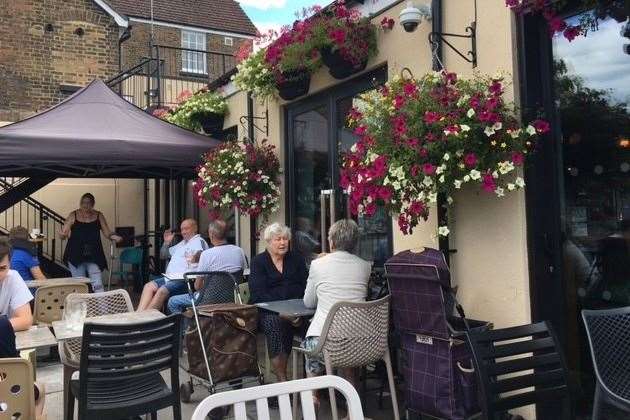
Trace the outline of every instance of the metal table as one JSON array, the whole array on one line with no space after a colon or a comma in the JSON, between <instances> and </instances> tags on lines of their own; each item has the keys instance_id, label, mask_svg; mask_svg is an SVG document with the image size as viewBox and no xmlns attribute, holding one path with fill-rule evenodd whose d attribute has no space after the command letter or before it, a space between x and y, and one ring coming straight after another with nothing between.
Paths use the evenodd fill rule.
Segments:
<instances>
[{"instance_id":1,"label":"metal table","mask_svg":"<svg viewBox=\"0 0 630 420\"><path fill-rule=\"evenodd\" d=\"M109 324L130 324L151 321L163 318L166 316L159 311L154 309L144 311L120 313L116 314L111 314L93 317L89 317L84 320L84 323L87 322ZM62 320L58 321L53 321L52 325L57 339L59 341L82 337L83 327L76 329L71 326L67 320Z\"/></svg>"},{"instance_id":2,"label":"metal table","mask_svg":"<svg viewBox=\"0 0 630 420\"><path fill-rule=\"evenodd\" d=\"M16 347L18 351L30 349L47 348L52 347L57 345L57 341L55 337L48 327L42 327L34 326L27 330L21 331L15 333L16 339Z\"/></svg>"},{"instance_id":3,"label":"metal table","mask_svg":"<svg viewBox=\"0 0 630 420\"><path fill-rule=\"evenodd\" d=\"M307 308L304 304L303 299L289 299L291 300L275 301L254 304L260 309L276 313L281 316L290 317L304 317L313 316L316 310L313 308Z\"/></svg>"},{"instance_id":4,"label":"metal table","mask_svg":"<svg viewBox=\"0 0 630 420\"><path fill-rule=\"evenodd\" d=\"M66 278L51 278L43 280L26 280L25 283L29 289L36 289L40 287L59 284L64 283L74 283L72 282L82 283L90 285L91 283L89 278L81 277L70 277Z\"/></svg>"}]
</instances>

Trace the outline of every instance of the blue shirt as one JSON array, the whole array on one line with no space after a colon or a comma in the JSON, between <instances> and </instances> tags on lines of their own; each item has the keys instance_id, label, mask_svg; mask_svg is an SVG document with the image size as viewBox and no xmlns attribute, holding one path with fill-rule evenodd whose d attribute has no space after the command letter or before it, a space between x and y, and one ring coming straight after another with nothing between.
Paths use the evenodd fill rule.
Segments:
<instances>
[{"instance_id":1,"label":"blue shirt","mask_svg":"<svg viewBox=\"0 0 630 420\"><path fill-rule=\"evenodd\" d=\"M24 280L33 280L33 277L30 271L31 268L39 266L39 262L37 256L32 255L31 253L23 249L19 248L13 248L11 258L11 269L17 271Z\"/></svg>"}]
</instances>

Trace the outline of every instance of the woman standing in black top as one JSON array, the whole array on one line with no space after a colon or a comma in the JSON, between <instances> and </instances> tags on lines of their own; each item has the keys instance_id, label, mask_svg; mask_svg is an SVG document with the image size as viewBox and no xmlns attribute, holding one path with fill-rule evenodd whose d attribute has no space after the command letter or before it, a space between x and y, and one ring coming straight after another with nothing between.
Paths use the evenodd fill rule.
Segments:
<instances>
[{"instance_id":1,"label":"woman standing in black top","mask_svg":"<svg viewBox=\"0 0 630 420\"><path fill-rule=\"evenodd\" d=\"M303 298L308 272L304 258L300 255L289 250L289 242L291 238L291 232L289 228L278 223L273 223L265 229L264 238L267 244L267 250L255 257L252 261L249 281L251 296L250 303L254 303ZM292 341L296 327L289 320L281 319L277 314L261 310L259 314L259 327L267 337L267 344L273 370L279 381L285 381L287 377L287 360L292 348Z\"/></svg>"},{"instance_id":2,"label":"woman standing in black top","mask_svg":"<svg viewBox=\"0 0 630 420\"><path fill-rule=\"evenodd\" d=\"M103 250L100 235L101 230L108 239L119 242L123 239L111 231L108 226L104 216L101 212L94 210L95 199L92 194L86 193L81 197L80 208L70 213L66 220L64 225L59 233L62 239L68 238L63 260L68 266L73 277L89 277L94 292L104 292L101 275L103 270L107 268L107 262Z\"/></svg>"}]
</instances>

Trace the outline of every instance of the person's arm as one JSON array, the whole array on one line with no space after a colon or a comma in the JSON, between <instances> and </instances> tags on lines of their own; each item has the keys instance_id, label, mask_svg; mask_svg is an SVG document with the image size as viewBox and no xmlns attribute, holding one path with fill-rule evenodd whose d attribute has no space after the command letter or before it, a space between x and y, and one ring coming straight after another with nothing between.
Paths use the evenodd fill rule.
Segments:
<instances>
[{"instance_id":1,"label":"person's arm","mask_svg":"<svg viewBox=\"0 0 630 420\"><path fill-rule=\"evenodd\" d=\"M30 303L23 304L25 305L20 306L13 311L13 315L9 320L15 332L29 329L32 325L33 321L32 312L31 313Z\"/></svg>"},{"instance_id":2,"label":"person's arm","mask_svg":"<svg viewBox=\"0 0 630 420\"><path fill-rule=\"evenodd\" d=\"M174 238L174 234L171 229L168 229L164 231L163 236L163 241L162 245L160 249L160 258L163 259L169 259L171 256L170 250L171 244Z\"/></svg>"},{"instance_id":3,"label":"person's arm","mask_svg":"<svg viewBox=\"0 0 630 420\"><path fill-rule=\"evenodd\" d=\"M114 241L118 243L122 241L122 237L118 235L111 231L104 216L101 212L98 212L98 217L103 234L109 239Z\"/></svg>"},{"instance_id":4,"label":"person's arm","mask_svg":"<svg viewBox=\"0 0 630 420\"><path fill-rule=\"evenodd\" d=\"M202 252L199 258L198 271L211 271L208 269L210 264L209 259L209 254L206 252ZM195 290L199 291L203 288L205 280L205 276L198 276L195 280L194 286Z\"/></svg>"},{"instance_id":5,"label":"person's arm","mask_svg":"<svg viewBox=\"0 0 630 420\"><path fill-rule=\"evenodd\" d=\"M263 263L259 258L254 258L251 265L249 282L251 298L252 303L266 302L276 300L272 293L269 292L268 281L268 276Z\"/></svg>"},{"instance_id":6,"label":"person's arm","mask_svg":"<svg viewBox=\"0 0 630 420\"><path fill-rule=\"evenodd\" d=\"M316 268L316 264L313 262L310 267L310 271L308 277L304 297L303 296L304 305L308 308L315 308L317 305L317 294L316 285L317 279Z\"/></svg>"},{"instance_id":7,"label":"person's arm","mask_svg":"<svg viewBox=\"0 0 630 420\"><path fill-rule=\"evenodd\" d=\"M67 217L64 224L59 232L61 239L65 239L69 238L71 230L72 227L76 220L75 216L75 212L71 212Z\"/></svg>"},{"instance_id":8,"label":"person's arm","mask_svg":"<svg viewBox=\"0 0 630 420\"><path fill-rule=\"evenodd\" d=\"M35 280L44 280L47 278L46 277L39 266L39 265L35 266L34 266L29 269L31 274Z\"/></svg>"}]
</instances>

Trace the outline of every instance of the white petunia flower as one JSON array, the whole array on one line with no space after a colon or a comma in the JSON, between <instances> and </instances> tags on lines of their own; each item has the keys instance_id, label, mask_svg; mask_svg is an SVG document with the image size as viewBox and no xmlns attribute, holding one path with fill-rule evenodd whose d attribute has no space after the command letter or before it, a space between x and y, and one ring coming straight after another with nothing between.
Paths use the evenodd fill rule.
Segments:
<instances>
[{"instance_id":1,"label":"white petunia flower","mask_svg":"<svg viewBox=\"0 0 630 420\"><path fill-rule=\"evenodd\" d=\"M472 108L470 108L467 113L468 118L472 118L475 114L475 110Z\"/></svg>"},{"instance_id":2,"label":"white petunia flower","mask_svg":"<svg viewBox=\"0 0 630 420\"><path fill-rule=\"evenodd\" d=\"M509 130L509 135L514 139L516 139L521 135L522 131L521 129L516 129L518 130Z\"/></svg>"},{"instance_id":3,"label":"white petunia flower","mask_svg":"<svg viewBox=\"0 0 630 420\"><path fill-rule=\"evenodd\" d=\"M495 134L495 130L491 127L490 128L489 126L485 128L484 132L488 138Z\"/></svg>"},{"instance_id":4,"label":"white petunia flower","mask_svg":"<svg viewBox=\"0 0 630 420\"><path fill-rule=\"evenodd\" d=\"M475 180L477 180L481 178L481 172L477 170L473 169L472 171L471 169L469 176L470 174L470 179Z\"/></svg>"},{"instance_id":5,"label":"white petunia flower","mask_svg":"<svg viewBox=\"0 0 630 420\"><path fill-rule=\"evenodd\" d=\"M496 122L493 126L492 128L497 131L502 129L502 123L500 122Z\"/></svg>"},{"instance_id":6,"label":"white petunia flower","mask_svg":"<svg viewBox=\"0 0 630 420\"><path fill-rule=\"evenodd\" d=\"M465 182L469 182L471 178L469 175L465 175L463 178L464 183Z\"/></svg>"},{"instance_id":7,"label":"white petunia flower","mask_svg":"<svg viewBox=\"0 0 630 420\"><path fill-rule=\"evenodd\" d=\"M526 129L526 132L531 136L537 135L536 134L536 130L532 125L528 125Z\"/></svg>"},{"instance_id":8,"label":"white petunia flower","mask_svg":"<svg viewBox=\"0 0 630 420\"><path fill-rule=\"evenodd\" d=\"M437 201L437 193L435 192L433 192L428 195L428 199L430 203L436 203Z\"/></svg>"},{"instance_id":9,"label":"white petunia flower","mask_svg":"<svg viewBox=\"0 0 630 420\"><path fill-rule=\"evenodd\" d=\"M515 181L516 186L520 187L518 188L523 188L525 186L525 182L524 182L523 178L519 177L517 177Z\"/></svg>"},{"instance_id":10,"label":"white petunia flower","mask_svg":"<svg viewBox=\"0 0 630 420\"><path fill-rule=\"evenodd\" d=\"M510 191L512 191L516 189L516 188L515 184L511 183L508 183L507 185L507 189Z\"/></svg>"},{"instance_id":11,"label":"white petunia flower","mask_svg":"<svg viewBox=\"0 0 630 420\"><path fill-rule=\"evenodd\" d=\"M463 124L462 125L461 123L460 128L462 132L467 132L471 130L470 126Z\"/></svg>"},{"instance_id":12,"label":"white petunia flower","mask_svg":"<svg viewBox=\"0 0 630 420\"><path fill-rule=\"evenodd\" d=\"M445 153L442 159L445 161L447 161L451 158L450 157L449 153Z\"/></svg>"},{"instance_id":13,"label":"white petunia flower","mask_svg":"<svg viewBox=\"0 0 630 420\"><path fill-rule=\"evenodd\" d=\"M425 186L431 186L433 183L433 181L431 177L427 176L425 176L422 182Z\"/></svg>"},{"instance_id":14,"label":"white petunia flower","mask_svg":"<svg viewBox=\"0 0 630 420\"><path fill-rule=\"evenodd\" d=\"M440 226L438 229L438 235L442 236L446 236L445 237L449 235L450 231L447 226Z\"/></svg>"},{"instance_id":15,"label":"white petunia flower","mask_svg":"<svg viewBox=\"0 0 630 420\"><path fill-rule=\"evenodd\" d=\"M454 201L452 197L450 196L448 196L447 199L446 198L448 204L451 205Z\"/></svg>"},{"instance_id":16,"label":"white petunia flower","mask_svg":"<svg viewBox=\"0 0 630 420\"><path fill-rule=\"evenodd\" d=\"M454 185L456 189L460 189L462 184L462 181L460 180L455 180L454 183Z\"/></svg>"},{"instance_id":17,"label":"white petunia flower","mask_svg":"<svg viewBox=\"0 0 630 420\"><path fill-rule=\"evenodd\" d=\"M445 176L443 175L441 175L438 180L439 180L440 183L444 183L445 181Z\"/></svg>"}]
</instances>

